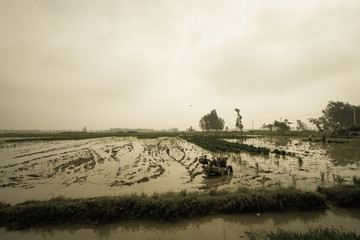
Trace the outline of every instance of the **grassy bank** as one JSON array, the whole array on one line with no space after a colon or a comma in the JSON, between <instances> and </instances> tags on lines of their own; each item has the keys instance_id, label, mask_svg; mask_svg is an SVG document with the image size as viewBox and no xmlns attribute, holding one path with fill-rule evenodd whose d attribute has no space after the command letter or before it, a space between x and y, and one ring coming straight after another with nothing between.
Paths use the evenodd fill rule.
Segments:
<instances>
[{"instance_id":1,"label":"grassy bank","mask_svg":"<svg viewBox=\"0 0 360 240\"><path fill-rule=\"evenodd\" d=\"M346 185L337 185L339 186L330 187L324 188L326 187L318 187L317 191L322 194L326 196L326 200L338 206L343 207L360 207L360 187L358 186Z\"/></svg>"},{"instance_id":2,"label":"grassy bank","mask_svg":"<svg viewBox=\"0 0 360 240\"><path fill-rule=\"evenodd\" d=\"M203 216L214 213L233 213L274 211L297 210L318 210L326 207L323 197L319 193L305 192L291 188L280 188L271 190L260 189L258 190L240 189L236 191L221 191L211 190L203 193L182 191L177 193L171 192L160 194L154 194L150 196L144 195L129 195L114 197L104 197L84 199L71 199L59 197L46 201L29 201L12 206L4 204L0 205L0 225L12 229L19 229L37 225L56 224L83 223L104 223L116 221L145 218L143 217L164 221L174 221L179 219Z\"/></svg>"},{"instance_id":3,"label":"grassy bank","mask_svg":"<svg viewBox=\"0 0 360 240\"><path fill-rule=\"evenodd\" d=\"M306 232L302 232L288 231L281 229L279 229L275 232L246 232L247 235L250 240L310 240L308 239L317 240L324 240L322 239L331 240L360 240L360 235L355 232L346 232L333 228L318 228L316 229L310 229Z\"/></svg>"}]
</instances>

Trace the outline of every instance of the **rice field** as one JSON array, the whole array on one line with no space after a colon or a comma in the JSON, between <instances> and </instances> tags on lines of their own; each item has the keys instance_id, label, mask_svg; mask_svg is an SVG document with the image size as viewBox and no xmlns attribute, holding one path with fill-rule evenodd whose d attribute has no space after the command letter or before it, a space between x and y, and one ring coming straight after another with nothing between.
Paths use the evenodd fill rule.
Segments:
<instances>
[{"instance_id":1,"label":"rice field","mask_svg":"<svg viewBox=\"0 0 360 240\"><path fill-rule=\"evenodd\" d=\"M254 188L267 187L273 188L282 187L294 187L305 190L316 190L318 186L329 187L339 184L353 184L353 179L359 179L360 139L351 139L344 143L334 143L310 142L301 137L271 136L224 137L220 135L216 138L204 135L200 136L212 144L205 145L191 136L174 136L148 135L143 137L127 136L114 136L69 140L13 141L19 138L2 138L0 145L0 200L9 203L17 203L29 200L44 200L59 196L68 197L85 197L110 196L135 193L139 194L143 193L147 194L186 190L191 191L200 191L214 189L236 189L240 187ZM206 154L210 158L228 156L228 164L234 168L233 174L217 177L206 177L197 158ZM220 142L221 147L216 150L212 149L213 145ZM244 149L232 151L234 146L240 146ZM227 149L227 143L232 145Z\"/></svg>"}]
</instances>

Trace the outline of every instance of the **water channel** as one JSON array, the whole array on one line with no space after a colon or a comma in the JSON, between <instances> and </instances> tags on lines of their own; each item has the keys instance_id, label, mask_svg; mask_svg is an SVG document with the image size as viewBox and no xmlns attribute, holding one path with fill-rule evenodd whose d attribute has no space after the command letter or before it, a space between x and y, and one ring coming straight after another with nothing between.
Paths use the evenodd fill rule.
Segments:
<instances>
[{"instance_id":1,"label":"water channel","mask_svg":"<svg viewBox=\"0 0 360 240\"><path fill-rule=\"evenodd\" d=\"M311 212L264 213L251 214L217 215L210 216L194 219L188 219L170 223L168 222L160 222L149 220L141 220L120 222L102 225L75 225L53 226L39 227L18 231L9 231L4 228L0 228L0 239L4 240L25 239L29 240L42 239L50 240L61 239L87 240L98 239L110 240L115 239L205 239L209 240L216 239L248 239L246 232L251 231L276 231L277 228L288 230L304 232L309 228L327 227L342 230L346 232L351 231L360 232L360 209L351 209L331 208L326 210Z\"/></svg>"}]
</instances>

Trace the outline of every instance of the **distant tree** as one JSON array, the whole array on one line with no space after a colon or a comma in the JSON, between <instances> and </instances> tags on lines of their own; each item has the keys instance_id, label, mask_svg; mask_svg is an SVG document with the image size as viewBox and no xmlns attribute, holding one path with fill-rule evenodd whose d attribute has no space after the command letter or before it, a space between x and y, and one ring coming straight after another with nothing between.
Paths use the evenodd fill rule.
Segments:
<instances>
[{"instance_id":1,"label":"distant tree","mask_svg":"<svg viewBox=\"0 0 360 240\"><path fill-rule=\"evenodd\" d=\"M307 125L300 120L295 120L297 121L297 125L296 129L299 131L304 131L308 129Z\"/></svg>"},{"instance_id":2,"label":"distant tree","mask_svg":"<svg viewBox=\"0 0 360 240\"><path fill-rule=\"evenodd\" d=\"M235 109L236 114L237 112L236 125L235 123L236 128L238 128L241 132L243 128L242 120L242 116L240 114L240 109L236 108Z\"/></svg>"},{"instance_id":3,"label":"distant tree","mask_svg":"<svg viewBox=\"0 0 360 240\"><path fill-rule=\"evenodd\" d=\"M187 130L191 132L195 131L195 130L191 125L188 130L187 128Z\"/></svg>"},{"instance_id":4,"label":"distant tree","mask_svg":"<svg viewBox=\"0 0 360 240\"><path fill-rule=\"evenodd\" d=\"M290 124L293 124L286 119L282 122L275 120L273 124L273 126L278 128L278 130L285 131L289 131L290 129Z\"/></svg>"},{"instance_id":5,"label":"distant tree","mask_svg":"<svg viewBox=\"0 0 360 240\"><path fill-rule=\"evenodd\" d=\"M265 124L264 122L263 126L263 130L264 129L268 128L271 132L274 126L273 124Z\"/></svg>"},{"instance_id":6,"label":"distant tree","mask_svg":"<svg viewBox=\"0 0 360 240\"><path fill-rule=\"evenodd\" d=\"M204 131L215 130L220 130L220 131L224 129L225 122L222 118L218 117L216 110L215 109L210 112L210 113L205 115L200 119L199 124L200 128Z\"/></svg>"},{"instance_id":7,"label":"distant tree","mask_svg":"<svg viewBox=\"0 0 360 240\"><path fill-rule=\"evenodd\" d=\"M175 128L170 128L169 127L168 132L178 132L179 131L178 128L174 127Z\"/></svg>"},{"instance_id":8,"label":"distant tree","mask_svg":"<svg viewBox=\"0 0 360 240\"><path fill-rule=\"evenodd\" d=\"M360 122L360 106L351 105L351 104L338 101L330 101L324 110L322 110L323 116L316 118L310 118L309 121L313 124L320 130L337 130L343 128L348 128L352 124L354 124L354 113L355 111L356 122Z\"/></svg>"},{"instance_id":9,"label":"distant tree","mask_svg":"<svg viewBox=\"0 0 360 240\"><path fill-rule=\"evenodd\" d=\"M320 117L318 118L309 118L308 121L314 125L315 125L318 130L319 131L323 131L327 124L325 119L324 117Z\"/></svg>"}]
</instances>

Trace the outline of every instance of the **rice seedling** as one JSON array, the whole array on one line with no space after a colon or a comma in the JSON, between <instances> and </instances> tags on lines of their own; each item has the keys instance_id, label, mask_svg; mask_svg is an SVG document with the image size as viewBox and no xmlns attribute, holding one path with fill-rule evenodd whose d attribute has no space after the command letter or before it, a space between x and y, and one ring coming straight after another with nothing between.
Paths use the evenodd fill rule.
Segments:
<instances>
[{"instance_id":1,"label":"rice seedling","mask_svg":"<svg viewBox=\"0 0 360 240\"><path fill-rule=\"evenodd\" d=\"M252 145L243 144L231 142L226 141L218 139L220 137L218 136L214 136L198 135L196 136L182 136L183 138L189 142L199 146L210 151L215 152L239 153L243 151L249 152L255 154L260 154L269 155L270 151L270 149L269 148L261 147L256 147Z\"/></svg>"},{"instance_id":2,"label":"rice seedling","mask_svg":"<svg viewBox=\"0 0 360 240\"><path fill-rule=\"evenodd\" d=\"M325 182L325 172L320 172L321 179L321 183L324 184Z\"/></svg>"},{"instance_id":3,"label":"rice seedling","mask_svg":"<svg viewBox=\"0 0 360 240\"><path fill-rule=\"evenodd\" d=\"M340 184L344 182L345 180L346 179L342 176L338 174L333 174L332 177L333 175L333 179L334 183Z\"/></svg>"},{"instance_id":4,"label":"rice seedling","mask_svg":"<svg viewBox=\"0 0 360 240\"><path fill-rule=\"evenodd\" d=\"M356 176L353 176L352 178L354 186L360 186L360 177Z\"/></svg>"},{"instance_id":5,"label":"rice seedling","mask_svg":"<svg viewBox=\"0 0 360 240\"><path fill-rule=\"evenodd\" d=\"M298 166L301 168L303 165L303 161L301 157L298 157Z\"/></svg>"},{"instance_id":6,"label":"rice seedling","mask_svg":"<svg viewBox=\"0 0 360 240\"><path fill-rule=\"evenodd\" d=\"M293 174L292 177L292 183L293 187L296 187L297 179L295 174Z\"/></svg>"}]
</instances>

